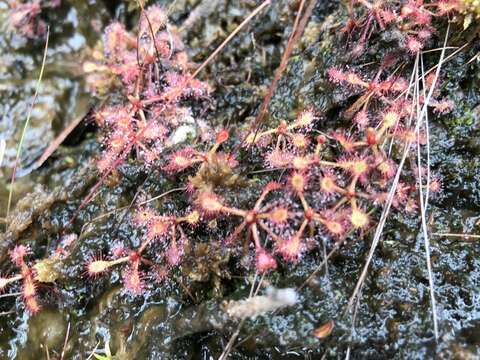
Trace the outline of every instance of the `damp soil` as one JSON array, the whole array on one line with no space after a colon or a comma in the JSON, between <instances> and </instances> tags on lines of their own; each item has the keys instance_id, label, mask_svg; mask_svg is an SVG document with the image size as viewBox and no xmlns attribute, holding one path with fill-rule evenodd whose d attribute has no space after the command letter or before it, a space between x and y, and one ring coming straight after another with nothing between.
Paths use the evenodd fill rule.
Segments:
<instances>
[{"instance_id":1,"label":"damp soil","mask_svg":"<svg viewBox=\"0 0 480 360\"><path fill-rule=\"evenodd\" d=\"M94 253L105 252L116 242L138 247L141 231L125 220L126 210L137 192L159 194L178 186L177 180L152 169L146 170L132 160L124 164L81 213L76 210L98 178L93 161L101 150L96 130L88 120L81 124L46 163L35 169L35 161L53 139L70 121L91 111L100 102L89 93L80 66L100 37L102 29L115 18L132 27L138 15L133 2L95 1L63 1L59 10L42 15L52 27L44 79L26 136L14 194L14 208L0 237L0 273L11 271L5 259L8 249L19 243L31 245L34 257L40 259L51 253L67 235L79 236L72 254L63 263L44 263L51 280L40 288L44 310L29 317L14 289L0 296L0 359L23 359L58 358L63 348L68 359L87 359L92 353L103 354L107 343L116 359L217 359L239 323L228 319L222 309L226 301L248 297L255 271L241 259L208 241L231 223L212 224L210 231L197 231L186 255L189 259L162 283L148 286L142 297L132 297L121 289L121 274L114 270L107 276L92 281L84 276L84 264ZM354 328L351 315L344 312L371 246L371 235L350 239L300 291L298 304L245 322L231 354L231 359L334 359L338 358L371 359L472 359L480 357L480 242L474 239L432 236L431 247L441 338L434 341L427 273L419 217L399 210L391 214L362 290ZM442 93L455 100L455 110L450 114L430 118L431 167L442 182L442 192L431 201L429 225L432 233L480 233L480 73L478 31L472 29L452 35L452 46L470 45L445 65ZM201 75L215 88L205 120L216 125L244 128L255 115L282 56L295 14L293 2L277 1L240 33ZM347 123L340 115L359 94L334 89L327 80L326 69L332 65L351 62L337 35L347 14L338 1L319 1L273 97L266 123L293 117L299 110L312 106L324 116L319 131L344 127ZM42 58L44 40L25 39L7 29L7 5L0 0L0 137L8 144L0 172L0 217L4 217L16 148L33 94ZM193 60L199 63L255 8L256 1L181 0L166 4L173 24L177 25ZM307 253L296 266L282 266L265 281L277 287L300 287L323 259L323 248ZM239 204L255 197L263 184L279 174L262 176L246 174L250 185L238 183L226 196ZM159 208L186 207L186 198L172 196L154 203ZM358 62L377 61L385 54L387 45L380 42ZM313 330L332 319L335 325L332 333L322 340L313 336ZM262 164L252 154L244 155L251 166ZM68 223L74 214L78 216L73 225ZM327 250L334 245L325 239Z\"/></svg>"}]
</instances>

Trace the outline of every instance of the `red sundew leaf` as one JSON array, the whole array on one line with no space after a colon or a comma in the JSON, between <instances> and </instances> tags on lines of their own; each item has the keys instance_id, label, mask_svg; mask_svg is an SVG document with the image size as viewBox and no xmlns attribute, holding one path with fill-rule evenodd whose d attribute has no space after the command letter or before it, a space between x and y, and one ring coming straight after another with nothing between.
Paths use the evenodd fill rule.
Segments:
<instances>
[{"instance_id":1,"label":"red sundew leaf","mask_svg":"<svg viewBox=\"0 0 480 360\"><path fill-rule=\"evenodd\" d=\"M297 171L293 171L288 180L288 184L291 189L295 192L299 194L303 193L308 184L309 177L306 173Z\"/></svg>"},{"instance_id":2,"label":"red sundew leaf","mask_svg":"<svg viewBox=\"0 0 480 360\"><path fill-rule=\"evenodd\" d=\"M153 270L154 270L152 274L154 281L158 283L161 283L168 279L170 269L166 266L156 265L154 265Z\"/></svg>"},{"instance_id":3,"label":"red sundew leaf","mask_svg":"<svg viewBox=\"0 0 480 360\"><path fill-rule=\"evenodd\" d=\"M437 178L435 178L431 180L429 186L429 190L432 192L438 192L441 190L442 186L441 180Z\"/></svg>"},{"instance_id":4,"label":"red sundew leaf","mask_svg":"<svg viewBox=\"0 0 480 360\"><path fill-rule=\"evenodd\" d=\"M268 167L271 168L277 168L286 167L290 166L294 158L294 156L292 153L285 151L278 150L274 149L265 156L265 161Z\"/></svg>"},{"instance_id":5,"label":"red sundew leaf","mask_svg":"<svg viewBox=\"0 0 480 360\"><path fill-rule=\"evenodd\" d=\"M200 209L209 214L221 212L223 208L223 204L221 202L219 197L215 194L211 192L201 192L197 199L197 203L200 208Z\"/></svg>"},{"instance_id":6,"label":"red sundew leaf","mask_svg":"<svg viewBox=\"0 0 480 360\"><path fill-rule=\"evenodd\" d=\"M230 168L234 168L238 166L239 163L237 159L231 154L227 154L222 152L218 152L216 155L219 163L226 163Z\"/></svg>"},{"instance_id":7,"label":"red sundew leaf","mask_svg":"<svg viewBox=\"0 0 480 360\"><path fill-rule=\"evenodd\" d=\"M441 0L437 2L436 6L438 11L437 15L442 16L454 11L458 11L460 8L460 4L459 0Z\"/></svg>"},{"instance_id":8,"label":"red sundew leaf","mask_svg":"<svg viewBox=\"0 0 480 360\"><path fill-rule=\"evenodd\" d=\"M338 185L336 183L335 178L332 174L326 173L325 174L320 180L320 191L321 191L326 194L332 194L336 193L339 189Z\"/></svg>"},{"instance_id":9,"label":"red sundew leaf","mask_svg":"<svg viewBox=\"0 0 480 360\"><path fill-rule=\"evenodd\" d=\"M342 213L337 212L339 211L334 212L331 210L327 210L323 212L323 217L322 222L328 232L332 235L337 237L343 235L347 230L345 215Z\"/></svg>"},{"instance_id":10,"label":"red sundew leaf","mask_svg":"<svg viewBox=\"0 0 480 360\"><path fill-rule=\"evenodd\" d=\"M367 227L369 223L369 216L363 211L359 209L353 208L352 207L350 217L350 221L352 225L355 229L361 229Z\"/></svg>"},{"instance_id":11,"label":"red sundew leaf","mask_svg":"<svg viewBox=\"0 0 480 360\"><path fill-rule=\"evenodd\" d=\"M175 266L179 264L183 254L183 249L179 248L176 241L172 241L170 245L165 254L166 259L169 265L171 266Z\"/></svg>"},{"instance_id":12,"label":"red sundew leaf","mask_svg":"<svg viewBox=\"0 0 480 360\"><path fill-rule=\"evenodd\" d=\"M345 73L341 70L337 68L333 67L331 68L329 68L327 72L330 80L331 81L338 84L346 79Z\"/></svg>"},{"instance_id":13,"label":"red sundew leaf","mask_svg":"<svg viewBox=\"0 0 480 360\"><path fill-rule=\"evenodd\" d=\"M377 85L379 90L383 92L401 92L407 90L408 86L408 84L406 80L402 78L398 78L394 80L386 80L381 82Z\"/></svg>"},{"instance_id":14,"label":"red sundew leaf","mask_svg":"<svg viewBox=\"0 0 480 360\"><path fill-rule=\"evenodd\" d=\"M365 159L360 157L352 157L341 161L340 163L344 165L346 170L350 172L353 176L358 176L362 175L367 174L370 168L369 162Z\"/></svg>"},{"instance_id":15,"label":"red sundew leaf","mask_svg":"<svg viewBox=\"0 0 480 360\"><path fill-rule=\"evenodd\" d=\"M130 34L126 30L122 23L114 22L105 28L103 39L104 48L105 56L112 61L116 61L117 62L121 61L121 57L132 45L136 44L136 39L132 38Z\"/></svg>"},{"instance_id":16,"label":"red sundew leaf","mask_svg":"<svg viewBox=\"0 0 480 360\"><path fill-rule=\"evenodd\" d=\"M319 339L323 339L327 337L332 333L334 326L334 322L333 320L329 320L328 322L315 329L314 328L313 335Z\"/></svg>"},{"instance_id":17,"label":"red sundew leaf","mask_svg":"<svg viewBox=\"0 0 480 360\"><path fill-rule=\"evenodd\" d=\"M35 297L30 297L23 300L27 309L31 314L35 314L39 312L41 309L41 307Z\"/></svg>"},{"instance_id":18,"label":"red sundew leaf","mask_svg":"<svg viewBox=\"0 0 480 360\"><path fill-rule=\"evenodd\" d=\"M346 152L352 152L355 148L354 144L354 140L350 137L352 136L347 136L345 132L343 131L336 131L331 134L332 138L336 140L343 148Z\"/></svg>"},{"instance_id":19,"label":"red sundew leaf","mask_svg":"<svg viewBox=\"0 0 480 360\"><path fill-rule=\"evenodd\" d=\"M302 134L291 134L289 137L289 141L296 149L300 149L302 150L306 149L309 143L309 138L306 136Z\"/></svg>"},{"instance_id":20,"label":"red sundew leaf","mask_svg":"<svg viewBox=\"0 0 480 360\"><path fill-rule=\"evenodd\" d=\"M432 18L430 14L424 9L421 9L423 10L417 12L414 17L414 23L417 25L430 25L432 20Z\"/></svg>"},{"instance_id":21,"label":"red sundew leaf","mask_svg":"<svg viewBox=\"0 0 480 360\"><path fill-rule=\"evenodd\" d=\"M136 211L133 218L135 223L138 225L142 226L146 226L151 222L157 217L157 213L152 209L148 207L142 207Z\"/></svg>"},{"instance_id":22,"label":"red sundew leaf","mask_svg":"<svg viewBox=\"0 0 480 360\"><path fill-rule=\"evenodd\" d=\"M330 233L335 236L339 236L346 232L346 230L342 222L337 221L333 220L329 220L325 222L325 226L329 233Z\"/></svg>"},{"instance_id":23,"label":"red sundew leaf","mask_svg":"<svg viewBox=\"0 0 480 360\"><path fill-rule=\"evenodd\" d=\"M370 121L367 111L363 110L360 110L355 116L353 120L356 125L361 129L363 129L369 125Z\"/></svg>"},{"instance_id":24,"label":"red sundew leaf","mask_svg":"<svg viewBox=\"0 0 480 360\"><path fill-rule=\"evenodd\" d=\"M146 235L148 239L160 239L165 237L168 233L172 225L172 222L168 219L166 219L162 217L154 217L147 225L147 235Z\"/></svg>"},{"instance_id":25,"label":"red sundew leaf","mask_svg":"<svg viewBox=\"0 0 480 360\"><path fill-rule=\"evenodd\" d=\"M168 22L168 18L167 14L161 7L157 5L149 6L141 16L139 26L140 33L144 33L149 35L153 32L155 36L159 30L163 30L166 26Z\"/></svg>"},{"instance_id":26,"label":"red sundew leaf","mask_svg":"<svg viewBox=\"0 0 480 360\"><path fill-rule=\"evenodd\" d=\"M382 175L384 179L390 179L395 175L397 170L397 166L395 162L393 160L389 159L381 159L381 158L377 160L378 165L376 165L377 170L379 170Z\"/></svg>"},{"instance_id":27,"label":"red sundew leaf","mask_svg":"<svg viewBox=\"0 0 480 360\"><path fill-rule=\"evenodd\" d=\"M31 253L30 247L22 245L16 245L10 252L10 258L13 263L18 266L20 266L24 263L24 259L27 255Z\"/></svg>"},{"instance_id":28,"label":"red sundew leaf","mask_svg":"<svg viewBox=\"0 0 480 360\"><path fill-rule=\"evenodd\" d=\"M422 28L424 29L420 29L417 33L417 37L421 40L420 41L424 42L432 37L433 32L431 29L427 28Z\"/></svg>"},{"instance_id":29,"label":"red sundew leaf","mask_svg":"<svg viewBox=\"0 0 480 360\"><path fill-rule=\"evenodd\" d=\"M40 2L36 1L30 1L23 4L17 1L8 1L10 9L9 14L9 18L10 24L14 27L23 35L30 38L36 38L45 34L46 27L44 22L39 17L41 10Z\"/></svg>"},{"instance_id":30,"label":"red sundew leaf","mask_svg":"<svg viewBox=\"0 0 480 360\"><path fill-rule=\"evenodd\" d=\"M219 145L228 140L229 136L229 134L227 130L221 130L221 131L217 133L215 143Z\"/></svg>"},{"instance_id":31,"label":"red sundew leaf","mask_svg":"<svg viewBox=\"0 0 480 360\"><path fill-rule=\"evenodd\" d=\"M164 141L167 137L169 133L169 130L164 126L158 123L153 123L145 129L142 135L142 138L146 140L155 141L155 140L160 141Z\"/></svg>"},{"instance_id":32,"label":"red sundew leaf","mask_svg":"<svg viewBox=\"0 0 480 360\"><path fill-rule=\"evenodd\" d=\"M263 249L257 249L256 252L256 256L255 260L256 264L256 268L260 273L264 273L277 268L277 263L274 257Z\"/></svg>"},{"instance_id":33,"label":"red sundew leaf","mask_svg":"<svg viewBox=\"0 0 480 360\"><path fill-rule=\"evenodd\" d=\"M455 105L453 101L449 100L433 101L431 99L430 104L433 108L434 113L444 114L450 112L454 109Z\"/></svg>"},{"instance_id":34,"label":"red sundew leaf","mask_svg":"<svg viewBox=\"0 0 480 360\"><path fill-rule=\"evenodd\" d=\"M90 277L95 278L109 269L111 265L111 262L102 258L101 256L100 256L92 258L90 261L89 260L85 266L85 270L86 274Z\"/></svg>"},{"instance_id":35,"label":"red sundew leaf","mask_svg":"<svg viewBox=\"0 0 480 360\"><path fill-rule=\"evenodd\" d=\"M422 50L424 45L423 44L422 42L417 39L417 38L412 36L408 36L406 40L405 46L409 53L410 52L412 54L416 54Z\"/></svg>"},{"instance_id":36,"label":"red sundew leaf","mask_svg":"<svg viewBox=\"0 0 480 360\"><path fill-rule=\"evenodd\" d=\"M314 112L311 109L302 111L296 119L294 123L296 125L302 127L309 127L314 122L316 118Z\"/></svg>"},{"instance_id":37,"label":"red sundew leaf","mask_svg":"<svg viewBox=\"0 0 480 360\"><path fill-rule=\"evenodd\" d=\"M271 223L278 225L286 224L288 222L289 216L289 212L287 208L283 207L277 207L270 211L267 218Z\"/></svg>"},{"instance_id":38,"label":"red sundew leaf","mask_svg":"<svg viewBox=\"0 0 480 360\"><path fill-rule=\"evenodd\" d=\"M128 249L123 246L122 244L118 243L112 247L111 251L113 259L117 259L126 256L127 253L128 255Z\"/></svg>"},{"instance_id":39,"label":"red sundew leaf","mask_svg":"<svg viewBox=\"0 0 480 360\"><path fill-rule=\"evenodd\" d=\"M358 75L353 72L348 72L347 74L346 72L345 82L349 83L351 85L355 86L359 86L367 88L369 86L368 82L362 80Z\"/></svg>"},{"instance_id":40,"label":"red sundew leaf","mask_svg":"<svg viewBox=\"0 0 480 360\"><path fill-rule=\"evenodd\" d=\"M305 249L304 245L300 236L298 234L293 236L289 239L284 241L278 245L278 251L286 261L291 262L296 262L301 257L302 253Z\"/></svg>"},{"instance_id":41,"label":"red sundew leaf","mask_svg":"<svg viewBox=\"0 0 480 360\"><path fill-rule=\"evenodd\" d=\"M22 295L24 299L27 299L35 296L37 291L37 286L35 282L31 273L27 276L24 276L24 279L22 289Z\"/></svg>"},{"instance_id":42,"label":"red sundew leaf","mask_svg":"<svg viewBox=\"0 0 480 360\"><path fill-rule=\"evenodd\" d=\"M97 160L96 165L100 173L104 173L111 169L115 163L118 159L119 153L116 152L110 149L107 150L107 151L103 153L101 157Z\"/></svg>"},{"instance_id":43,"label":"red sundew leaf","mask_svg":"<svg viewBox=\"0 0 480 360\"><path fill-rule=\"evenodd\" d=\"M123 278L124 286L126 291L133 295L139 295L143 292L145 288L144 275L141 271L138 270L138 266L134 264L135 265L130 265L124 270L123 274Z\"/></svg>"},{"instance_id":44,"label":"red sundew leaf","mask_svg":"<svg viewBox=\"0 0 480 360\"><path fill-rule=\"evenodd\" d=\"M282 185L279 183L275 181L269 181L271 182L267 183L264 189L264 190L268 192L280 189L282 188Z\"/></svg>"},{"instance_id":45,"label":"red sundew leaf","mask_svg":"<svg viewBox=\"0 0 480 360\"><path fill-rule=\"evenodd\" d=\"M292 159L292 163L289 167L293 166L296 170L305 171L307 171L311 166L312 165L317 162L318 158L317 158L313 156L296 156Z\"/></svg>"},{"instance_id":46,"label":"red sundew leaf","mask_svg":"<svg viewBox=\"0 0 480 360\"><path fill-rule=\"evenodd\" d=\"M393 11L386 9L388 10L381 10L380 14L384 22L387 24L394 22L397 20L397 16Z\"/></svg>"},{"instance_id":47,"label":"red sundew leaf","mask_svg":"<svg viewBox=\"0 0 480 360\"><path fill-rule=\"evenodd\" d=\"M169 156L169 159L167 165L163 167L163 170L170 173L178 172L183 170L189 167L194 164L194 162L197 152L191 148L188 147L175 152Z\"/></svg>"},{"instance_id":48,"label":"red sundew leaf","mask_svg":"<svg viewBox=\"0 0 480 360\"><path fill-rule=\"evenodd\" d=\"M115 74L121 76L122 80L123 83L126 84L130 85L134 83L140 75L140 69L138 68L138 64L135 62L129 62L125 64L116 65L112 65L110 66L110 70Z\"/></svg>"}]
</instances>

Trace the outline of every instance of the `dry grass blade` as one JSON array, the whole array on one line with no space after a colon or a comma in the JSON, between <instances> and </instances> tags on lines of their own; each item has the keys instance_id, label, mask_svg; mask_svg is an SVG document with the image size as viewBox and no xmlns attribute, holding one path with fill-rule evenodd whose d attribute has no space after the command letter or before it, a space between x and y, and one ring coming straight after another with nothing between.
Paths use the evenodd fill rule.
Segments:
<instances>
[{"instance_id":1,"label":"dry grass blade","mask_svg":"<svg viewBox=\"0 0 480 360\"><path fill-rule=\"evenodd\" d=\"M355 304L355 306L352 318L351 327L350 337L350 341L352 340L355 329L355 325L359 309L360 303L360 302L361 301L357 300ZM345 359L345 360L349 360L350 358L352 347L350 343L347 348ZM361 297L359 296L357 299L359 299Z\"/></svg>"},{"instance_id":2,"label":"dry grass blade","mask_svg":"<svg viewBox=\"0 0 480 360\"><path fill-rule=\"evenodd\" d=\"M17 149L15 161L11 179L6 213L8 218L10 211L13 194L13 189L15 181L16 173L20 160L21 152L27 128L28 128L33 108L37 100L40 86L43 76L48 48L49 42L49 38L50 30L48 26L47 28L46 39L40 72L37 81L33 98L28 111L26 120L24 125L19 143Z\"/></svg>"},{"instance_id":3,"label":"dry grass blade","mask_svg":"<svg viewBox=\"0 0 480 360\"><path fill-rule=\"evenodd\" d=\"M85 360L89 360L93 358L100 344L100 342L98 341L91 353L89 355L87 359Z\"/></svg>"},{"instance_id":4,"label":"dry grass blade","mask_svg":"<svg viewBox=\"0 0 480 360\"><path fill-rule=\"evenodd\" d=\"M20 292L16 292L14 293L0 294L0 298L14 297L22 295L22 293Z\"/></svg>"},{"instance_id":5,"label":"dry grass blade","mask_svg":"<svg viewBox=\"0 0 480 360\"><path fill-rule=\"evenodd\" d=\"M70 332L71 323L69 321L67 328L66 334L63 347L62 350L60 359L63 360L65 355L65 353L67 346L69 336Z\"/></svg>"},{"instance_id":6,"label":"dry grass blade","mask_svg":"<svg viewBox=\"0 0 480 360\"><path fill-rule=\"evenodd\" d=\"M431 233L432 236L447 237L458 237L465 238L480 239L480 235L472 234L451 233L450 233Z\"/></svg>"},{"instance_id":7,"label":"dry grass blade","mask_svg":"<svg viewBox=\"0 0 480 360\"><path fill-rule=\"evenodd\" d=\"M442 64L444 64L453 58L467 47L470 43L468 42L466 43L444 58ZM425 72L423 74L420 79L421 80L423 81L431 72L437 69L439 64L433 66ZM395 100L399 99L410 91L410 87L409 89L405 90L399 94ZM453 47L442 47L441 50L451 49Z\"/></svg>"},{"instance_id":8,"label":"dry grass blade","mask_svg":"<svg viewBox=\"0 0 480 360\"><path fill-rule=\"evenodd\" d=\"M241 329L242 328L245 321L243 318L230 338L224 350L219 358L219 360L226 360L231 351L233 347L234 343L238 337Z\"/></svg>"},{"instance_id":9,"label":"dry grass blade","mask_svg":"<svg viewBox=\"0 0 480 360\"><path fill-rule=\"evenodd\" d=\"M1 312L0 313L0 317L2 316L6 316L17 312L14 310L9 310L11 311Z\"/></svg>"},{"instance_id":10,"label":"dry grass blade","mask_svg":"<svg viewBox=\"0 0 480 360\"><path fill-rule=\"evenodd\" d=\"M404 164L407 158L412 142L410 139L405 145L402 158L398 166L398 168L390 190L388 196L386 204L383 210L375 232L371 247L368 254L366 262L363 268L354 290L349 300L347 307L347 311L350 311L357 296L358 297L367 275L369 266L373 258L373 256L382 236L385 223L389 213ZM428 107L440 74L440 71L445 58L446 45L450 28L448 25L445 37L443 47L432 84L426 97L420 112L416 119L415 132L418 132L421 123L420 119L424 118L427 112ZM417 55L414 72L417 72L419 64L419 56ZM436 314L434 314L434 326L436 330Z\"/></svg>"},{"instance_id":11,"label":"dry grass blade","mask_svg":"<svg viewBox=\"0 0 480 360\"><path fill-rule=\"evenodd\" d=\"M420 123L424 125L427 141L426 145L427 149L427 169L426 190L424 195L423 190L423 178L421 162L421 157L420 144L417 140L417 162L418 174L419 194L422 230L424 241L425 251L430 291L431 304L435 339L438 340L439 336L437 315L434 284L430 250L430 245L426 215L429 197L429 189L431 177L430 170L430 146L429 133L428 112L425 112L425 117L419 119ZM423 79L423 95L425 98L425 82ZM423 72L423 60L422 62L422 74ZM417 131L417 136L419 136L419 131ZM448 29L447 31L447 37L448 35Z\"/></svg>"},{"instance_id":12,"label":"dry grass blade","mask_svg":"<svg viewBox=\"0 0 480 360\"><path fill-rule=\"evenodd\" d=\"M262 4L255 9L248 17L244 19L241 24L237 26L237 28L233 31L229 35L217 48L196 70L191 77L196 77L201 70L215 57L216 57L221 50L225 47L238 32L247 24L261 11L267 6L271 4L271 0L265 0Z\"/></svg>"}]
</instances>

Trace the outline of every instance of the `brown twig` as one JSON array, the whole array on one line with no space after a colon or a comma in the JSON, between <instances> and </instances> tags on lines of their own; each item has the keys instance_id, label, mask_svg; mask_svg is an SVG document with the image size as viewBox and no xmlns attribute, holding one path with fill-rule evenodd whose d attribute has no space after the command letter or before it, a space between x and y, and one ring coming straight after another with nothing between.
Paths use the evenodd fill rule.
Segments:
<instances>
[{"instance_id":1,"label":"brown twig","mask_svg":"<svg viewBox=\"0 0 480 360\"><path fill-rule=\"evenodd\" d=\"M88 112L86 112L76 118L70 123L68 125L50 144L35 163L33 168L36 169L43 165L43 164L58 148L63 142L66 138L80 123L85 117Z\"/></svg>"},{"instance_id":2,"label":"brown twig","mask_svg":"<svg viewBox=\"0 0 480 360\"><path fill-rule=\"evenodd\" d=\"M284 54L283 55L279 66L276 71L268 92L263 101L260 107L258 114L256 118L240 145L242 145L247 137L253 131L257 133L266 114L266 111L276 88L278 82L281 78L286 68L287 63L296 44L302 35L316 3L316 0L310 0L304 12L302 13L306 0L302 0L299 7L292 31L289 37Z\"/></svg>"}]
</instances>

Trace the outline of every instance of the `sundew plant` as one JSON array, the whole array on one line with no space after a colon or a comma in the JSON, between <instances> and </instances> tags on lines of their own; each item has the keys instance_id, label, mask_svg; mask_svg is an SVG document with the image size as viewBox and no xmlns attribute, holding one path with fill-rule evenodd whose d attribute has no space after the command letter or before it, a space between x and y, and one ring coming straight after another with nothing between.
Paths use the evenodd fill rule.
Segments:
<instances>
[{"instance_id":1,"label":"sundew plant","mask_svg":"<svg viewBox=\"0 0 480 360\"><path fill-rule=\"evenodd\" d=\"M28 245L18 244L10 249L8 263L0 277L0 292L18 292L28 314L38 313L49 303L46 288L62 287L61 282L48 274L54 266L65 264L82 238L83 225L77 218L103 189L114 189L127 180L125 167L134 166L147 176L177 185L159 195L138 187L122 220L138 235L138 242L121 239L89 253L80 276L83 283L94 284L110 273L119 273L116 281L132 299L137 299L153 288L178 279L179 270L194 260L196 247L201 243L224 259L227 267L244 276L266 279L291 271L312 254L323 253L319 266L326 264L332 252L362 241L369 247L364 266L350 299L345 301L348 312L356 308L372 256L381 238L387 217L397 212L420 218L424 245L434 338L440 334L427 223L429 200L442 192L442 181L430 167L430 143L429 122L455 109L455 104L442 89L448 39L453 26L466 27L480 15L478 1L454 0L431 1L415 0L386 1L348 0L345 5L346 20L337 26L335 37L345 54L320 70L331 94L350 94L341 111L332 116L313 106L298 108L285 118L267 115L269 102L287 66L291 52L301 51L296 47L310 17L315 2L302 0L285 53L272 84L265 92L265 117L260 103L243 124L215 123L206 120L214 99L214 81L202 72L206 65L215 62L216 51L202 66L192 61L180 32L169 20L168 9L138 2L138 20L130 27L116 20L104 29L100 40L82 63L82 75L97 104L89 114L87 122L94 125L99 151L90 160L96 179L60 234L58 247L39 259ZM46 26L41 14L60 5L54 1L10 1L11 25L27 38L40 40L45 36ZM232 32L232 37L271 3L266 1ZM386 45L386 56L374 57L379 39ZM231 36L217 50L223 51Z\"/></svg>"}]
</instances>

